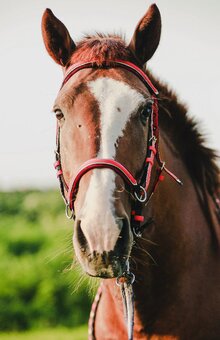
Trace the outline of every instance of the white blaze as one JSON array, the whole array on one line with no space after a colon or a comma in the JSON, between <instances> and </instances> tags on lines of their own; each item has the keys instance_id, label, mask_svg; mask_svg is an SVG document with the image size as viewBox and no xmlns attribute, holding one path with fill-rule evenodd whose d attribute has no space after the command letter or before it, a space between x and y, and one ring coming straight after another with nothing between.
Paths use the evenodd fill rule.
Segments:
<instances>
[{"instance_id":1,"label":"white blaze","mask_svg":"<svg viewBox=\"0 0 220 340\"><path fill-rule=\"evenodd\" d=\"M123 82L111 78L103 77L96 80L92 81L87 84L91 92L94 96L99 105L100 113L100 149L97 156L99 158L115 158L118 139L123 136L125 127L131 116L145 100L143 95ZM102 231L107 234L111 235L115 232L120 233L119 227L115 224L113 201L113 195L115 188L115 172L109 169L95 169L92 174L82 209L82 221L81 226L88 242L94 243L101 231L96 228L97 224L103 226ZM114 249L115 241L114 237L107 237L104 246L104 250L108 251ZM87 235L87 227L89 230L89 235ZM111 245L111 239L114 243ZM102 249L94 249L98 251Z\"/></svg>"}]
</instances>

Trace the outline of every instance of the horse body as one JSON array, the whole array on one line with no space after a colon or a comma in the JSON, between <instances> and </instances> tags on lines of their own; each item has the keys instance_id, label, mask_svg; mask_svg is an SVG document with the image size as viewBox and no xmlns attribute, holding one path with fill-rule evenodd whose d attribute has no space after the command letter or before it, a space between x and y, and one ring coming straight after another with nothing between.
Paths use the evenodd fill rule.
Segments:
<instances>
[{"instance_id":1,"label":"horse body","mask_svg":"<svg viewBox=\"0 0 220 340\"><path fill-rule=\"evenodd\" d=\"M97 340L127 339L127 335L120 292L114 278L121 275L128 260L136 279L134 284L135 304L134 339L149 339L216 340L220 338L220 282L219 249L220 236L215 204L213 198L219 186L218 172L213 151L206 148L194 124L186 115L186 110L166 87L153 78L153 83L159 91L160 158L166 160L166 164L185 183L181 188L167 175L142 211L145 221L142 232L142 237L136 237L132 230L132 223L130 217L132 210L132 198L122 178L109 168L99 169L93 167L80 178L79 188L74 201L76 217L74 237L74 249L81 265L89 275L107 278L102 284L102 293L94 320L94 335ZM137 178L141 174L146 154L146 141L150 140L150 119L148 113L152 108L153 97L151 92L136 75L112 64L108 65L109 61L124 60L135 64L142 68L151 57L156 49L160 39L160 13L154 4L139 23L129 46L125 45L119 37L105 36L88 37L76 46L64 25L49 10L45 12L42 23L44 42L49 53L56 62L61 65L66 76L74 64L94 61L96 68L82 69L65 82L56 100L54 107L58 122L58 150L61 157L58 162L62 176L61 185L64 200L67 200L68 190L81 165L91 159L112 159L123 165ZM151 192L158 169L154 164L149 188Z\"/></svg>"}]
</instances>

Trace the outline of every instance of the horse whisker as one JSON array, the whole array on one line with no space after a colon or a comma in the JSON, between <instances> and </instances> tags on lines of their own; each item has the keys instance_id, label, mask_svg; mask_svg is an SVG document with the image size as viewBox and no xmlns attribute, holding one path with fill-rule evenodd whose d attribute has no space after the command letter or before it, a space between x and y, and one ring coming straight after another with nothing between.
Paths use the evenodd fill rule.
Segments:
<instances>
[{"instance_id":1,"label":"horse whisker","mask_svg":"<svg viewBox=\"0 0 220 340\"><path fill-rule=\"evenodd\" d=\"M140 250L144 253L148 255L153 262L153 263L157 265L157 263L155 259L153 257L147 250L140 247L141 246L136 247L138 246L134 246L135 249Z\"/></svg>"},{"instance_id":2,"label":"horse whisker","mask_svg":"<svg viewBox=\"0 0 220 340\"><path fill-rule=\"evenodd\" d=\"M157 246L159 245L155 242L149 239L145 238L141 236L140 238L142 242L142 240L153 245Z\"/></svg>"}]
</instances>

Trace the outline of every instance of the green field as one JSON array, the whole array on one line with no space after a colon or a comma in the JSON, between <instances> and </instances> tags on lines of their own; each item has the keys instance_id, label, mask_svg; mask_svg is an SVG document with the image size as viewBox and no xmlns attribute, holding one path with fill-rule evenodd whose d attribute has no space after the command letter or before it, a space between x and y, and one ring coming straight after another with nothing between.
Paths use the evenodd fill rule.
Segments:
<instances>
[{"instance_id":1,"label":"green field","mask_svg":"<svg viewBox=\"0 0 220 340\"><path fill-rule=\"evenodd\" d=\"M73 259L72 239L73 227L73 221L69 221L65 218L63 201L57 191L40 192L36 191L25 191L21 192L0 193L0 279L0 331L4 332L58 328L62 327L71 329L87 323L92 299L94 294L94 280L88 280ZM62 337L57 329L54 334L45 331L43 337L36 333L28 335L21 334L23 340L24 336L34 339L38 337L42 339L65 339L81 339L80 335L74 335L74 330L66 331L62 330ZM13 339L10 334L7 339ZM20 339L16 334L14 339ZM5 338L1 334L1 339Z\"/></svg>"},{"instance_id":2,"label":"green field","mask_svg":"<svg viewBox=\"0 0 220 340\"><path fill-rule=\"evenodd\" d=\"M19 333L14 332L12 333L0 333L0 339L3 340L86 340L88 339L87 332L87 326L83 326L72 330L64 328L52 329L45 330L41 331L30 331Z\"/></svg>"}]
</instances>

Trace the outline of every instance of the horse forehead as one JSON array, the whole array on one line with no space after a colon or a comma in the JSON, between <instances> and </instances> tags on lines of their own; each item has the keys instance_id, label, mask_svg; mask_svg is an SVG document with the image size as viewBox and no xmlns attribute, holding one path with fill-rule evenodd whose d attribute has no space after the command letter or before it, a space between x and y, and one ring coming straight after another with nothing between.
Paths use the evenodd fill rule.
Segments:
<instances>
[{"instance_id":1,"label":"horse forehead","mask_svg":"<svg viewBox=\"0 0 220 340\"><path fill-rule=\"evenodd\" d=\"M98 103L100 112L100 131L101 139L100 144L99 157L104 158L114 158L116 153L116 147L118 139L124 135L126 125L130 119L132 115L146 100L143 94L131 87L126 82L106 77L101 77L87 83L89 90L95 98Z\"/></svg>"},{"instance_id":2,"label":"horse forehead","mask_svg":"<svg viewBox=\"0 0 220 340\"><path fill-rule=\"evenodd\" d=\"M87 83L88 87L90 91L97 101L100 107L101 112L104 113L103 111L118 111L122 113L130 115L130 113L136 110L140 105L146 101L144 94L132 87L122 80L117 80L113 78L107 77L100 77Z\"/></svg>"},{"instance_id":3,"label":"horse forehead","mask_svg":"<svg viewBox=\"0 0 220 340\"><path fill-rule=\"evenodd\" d=\"M129 104L133 104L134 107L145 101L145 96L138 90L132 87L122 80L118 80L113 78L107 77L102 77L94 80L88 81L87 85L88 85L90 91L95 97L97 101L101 104L107 104L127 106Z\"/></svg>"}]
</instances>

